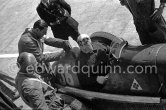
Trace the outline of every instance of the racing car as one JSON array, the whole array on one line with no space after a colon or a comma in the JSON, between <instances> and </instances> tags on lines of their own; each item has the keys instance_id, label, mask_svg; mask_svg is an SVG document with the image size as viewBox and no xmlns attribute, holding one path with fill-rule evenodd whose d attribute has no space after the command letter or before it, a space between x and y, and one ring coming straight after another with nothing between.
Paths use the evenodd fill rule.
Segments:
<instances>
[{"instance_id":1,"label":"racing car","mask_svg":"<svg viewBox=\"0 0 166 110\"><path fill-rule=\"evenodd\" d=\"M165 109L165 102L166 90L165 85L166 57L165 59L166 53L166 44L156 44L135 46L130 44L123 39L106 32L96 32L90 35L90 39L91 37L92 42L99 42L106 46L109 46L110 49L108 54L109 58L108 66L112 69L108 72L108 76L109 76L103 85L103 88L99 91L95 91L86 89L86 90L82 88L79 78L78 79L79 74L76 74L70 67L76 65L77 59L77 55L79 55L79 47L77 46L75 47L60 60L52 65L52 68L55 68L59 64L58 69L56 68L55 75L56 76L55 83L56 88L58 88L58 92L71 95L79 99L95 110L108 110L112 109L119 110L124 109L122 110L136 109L140 110L145 109ZM64 68L60 70L59 68ZM72 53L75 52L75 54Z\"/></svg>"}]
</instances>

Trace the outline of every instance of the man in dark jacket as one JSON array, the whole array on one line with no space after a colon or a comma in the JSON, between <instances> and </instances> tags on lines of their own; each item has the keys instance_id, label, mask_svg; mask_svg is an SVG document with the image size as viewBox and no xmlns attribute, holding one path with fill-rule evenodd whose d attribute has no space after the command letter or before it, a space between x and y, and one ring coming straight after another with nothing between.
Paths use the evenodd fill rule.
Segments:
<instances>
[{"instance_id":1,"label":"man in dark jacket","mask_svg":"<svg viewBox=\"0 0 166 110\"><path fill-rule=\"evenodd\" d=\"M103 84L108 77L107 75L109 71L109 70L104 68L109 64L109 47L106 46L98 42L91 42L91 41L90 37L86 34L81 34L78 38L78 40L77 41L80 48L80 54L78 60L78 66L80 66L80 74L78 74L79 81L81 85L81 87L85 89L99 91L103 86Z\"/></svg>"},{"instance_id":2,"label":"man in dark jacket","mask_svg":"<svg viewBox=\"0 0 166 110\"><path fill-rule=\"evenodd\" d=\"M71 17L71 9L70 5L63 0L41 0L41 1L37 8L37 12L41 19L43 19L51 28L54 35L54 37L59 38L66 40L67 40L70 35L74 40L77 40L78 35L79 37L78 27L78 23L75 19Z\"/></svg>"},{"instance_id":3,"label":"man in dark jacket","mask_svg":"<svg viewBox=\"0 0 166 110\"><path fill-rule=\"evenodd\" d=\"M165 6L166 0L160 0L160 5L158 9L156 11L155 6L155 0L120 0L121 4L126 6L129 10L133 16L134 23L137 31L139 35L141 43L144 44L148 44L165 43L166 41L166 24L164 18L162 16L163 10Z\"/></svg>"},{"instance_id":4,"label":"man in dark jacket","mask_svg":"<svg viewBox=\"0 0 166 110\"><path fill-rule=\"evenodd\" d=\"M82 106L82 103L76 99L73 98L67 95L59 94L55 92L58 91L51 86L47 84L40 79L40 75L38 75L37 71L35 71L37 67L37 63L36 59L33 54L25 52L24 52L20 54L17 60L18 68L19 66L19 71L16 77L16 88L17 88L22 99L27 105L36 110L77 110L87 110L83 104Z\"/></svg>"}]
</instances>

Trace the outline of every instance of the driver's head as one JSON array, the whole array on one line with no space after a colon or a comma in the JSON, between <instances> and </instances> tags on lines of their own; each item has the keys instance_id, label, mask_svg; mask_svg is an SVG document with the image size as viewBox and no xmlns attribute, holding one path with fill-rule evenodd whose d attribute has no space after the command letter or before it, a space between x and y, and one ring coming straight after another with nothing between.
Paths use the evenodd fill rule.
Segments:
<instances>
[{"instance_id":1,"label":"driver's head","mask_svg":"<svg viewBox=\"0 0 166 110\"><path fill-rule=\"evenodd\" d=\"M28 73L27 70L27 68L31 66L32 68L36 68L35 67L37 63L35 56L33 54L25 52L21 53L17 59L17 64L20 70L19 71L24 73Z\"/></svg>"},{"instance_id":2,"label":"driver's head","mask_svg":"<svg viewBox=\"0 0 166 110\"><path fill-rule=\"evenodd\" d=\"M90 37L86 34L82 34L77 38L77 42L79 46L81 51L85 53L89 53L93 52L93 47L92 46Z\"/></svg>"}]
</instances>

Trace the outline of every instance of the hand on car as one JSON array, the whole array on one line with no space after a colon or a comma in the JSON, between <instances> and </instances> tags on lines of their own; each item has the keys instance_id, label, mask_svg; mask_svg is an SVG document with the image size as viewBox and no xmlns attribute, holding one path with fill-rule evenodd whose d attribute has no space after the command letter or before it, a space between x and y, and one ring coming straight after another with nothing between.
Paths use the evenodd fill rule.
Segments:
<instances>
[{"instance_id":1,"label":"hand on car","mask_svg":"<svg viewBox=\"0 0 166 110\"><path fill-rule=\"evenodd\" d=\"M156 10L154 12L151 16L152 20L154 20L154 21L160 18L162 15L164 7L164 4L161 4L159 8Z\"/></svg>"}]
</instances>

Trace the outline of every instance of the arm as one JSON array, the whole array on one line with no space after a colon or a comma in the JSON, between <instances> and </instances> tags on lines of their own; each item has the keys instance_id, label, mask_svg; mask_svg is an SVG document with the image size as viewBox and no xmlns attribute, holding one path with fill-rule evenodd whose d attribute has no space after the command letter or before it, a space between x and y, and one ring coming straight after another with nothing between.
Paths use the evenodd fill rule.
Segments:
<instances>
[{"instance_id":1,"label":"arm","mask_svg":"<svg viewBox=\"0 0 166 110\"><path fill-rule=\"evenodd\" d=\"M49 110L48 105L46 103L44 95L42 90L42 86L38 83L32 84L31 82L25 81L24 81L22 85L22 90L23 98L28 102L27 104L34 109L41 110Z\"/></svg>"},{"instance_id":2,"label":"arm","mask_svg":"<svg viewBox=\"0 0 166 110\"><path fill-rule=\"evenodd\" d=\"M64 53L63 51L54 53L44 54L43 55L42 48L37 45L36 41L33 41L30 37L26 36L27 37L22 36L24 37L20 39L22 40L20 40L18 45L19 53L24 52L28 52L33 54L36 58L38 62L49 62L59 60L62 54L63 53Z\"/></svg>"},{"instance_id":3,"label":"arm","mask_svg":"<svg viewBox=\"0 0 166 110\"><path fill-rule=\"evenodd\" d=\"M154 11L155 12L151 15L152 19L152 20L156 20L160 18L161 17L165 6L166 0L160 0L160 5L158 9Z\"/></svg>"},{"instance_id":4,"label":"arm","mask_svg":"<svg viewBox=\"0 0 166 110\"><path fill-rule=\"evenodd\" d=\"M52 53L43 54L42 50L41 52L38 46L37 48L34 44L35 43L29 43L28 47L29 47L31 53L33 53L36 58L38 62L42 62L42 61L46 63L46 62L50 62L54 61L59 60L61 56L64 52L63 51Z\"/></svg>"},{"instance_id":5,"label":"arm","mask_svg":"<svg viewBox=\"0 0 166 110\"><path fill-rule=\"evenodd\" d=\"M59 0L59 4L65 9L68 11L71 16L71 8L69 4L65 1L63 0Z\"/></svg>"},{"instance_id":6,"label":"arm","mask_svg":"<svg viewBox=\"0 0 166 110\"><path fill-rule=\"evenodd\" d=\"M71 48L70 44L69 44L68 40L64 40L56 38L52 38L48 37L50 38L44 38L44 43L47 45L59 48L63 48L65 51L69 51Z\"/></svg>"},{"instance_id":7,"label":"arm","mask_svg":"<svg viewBox=\"0 0 166 110\"><path fill-rule=\"evenodd\" d=\"M60 52L56 52L52 53L42 54L38 57L36 59L41 62L44 61L42 62L48 63L46 62L58 61L65 53L62 49Z\"/></svg>"}]
</instances>

